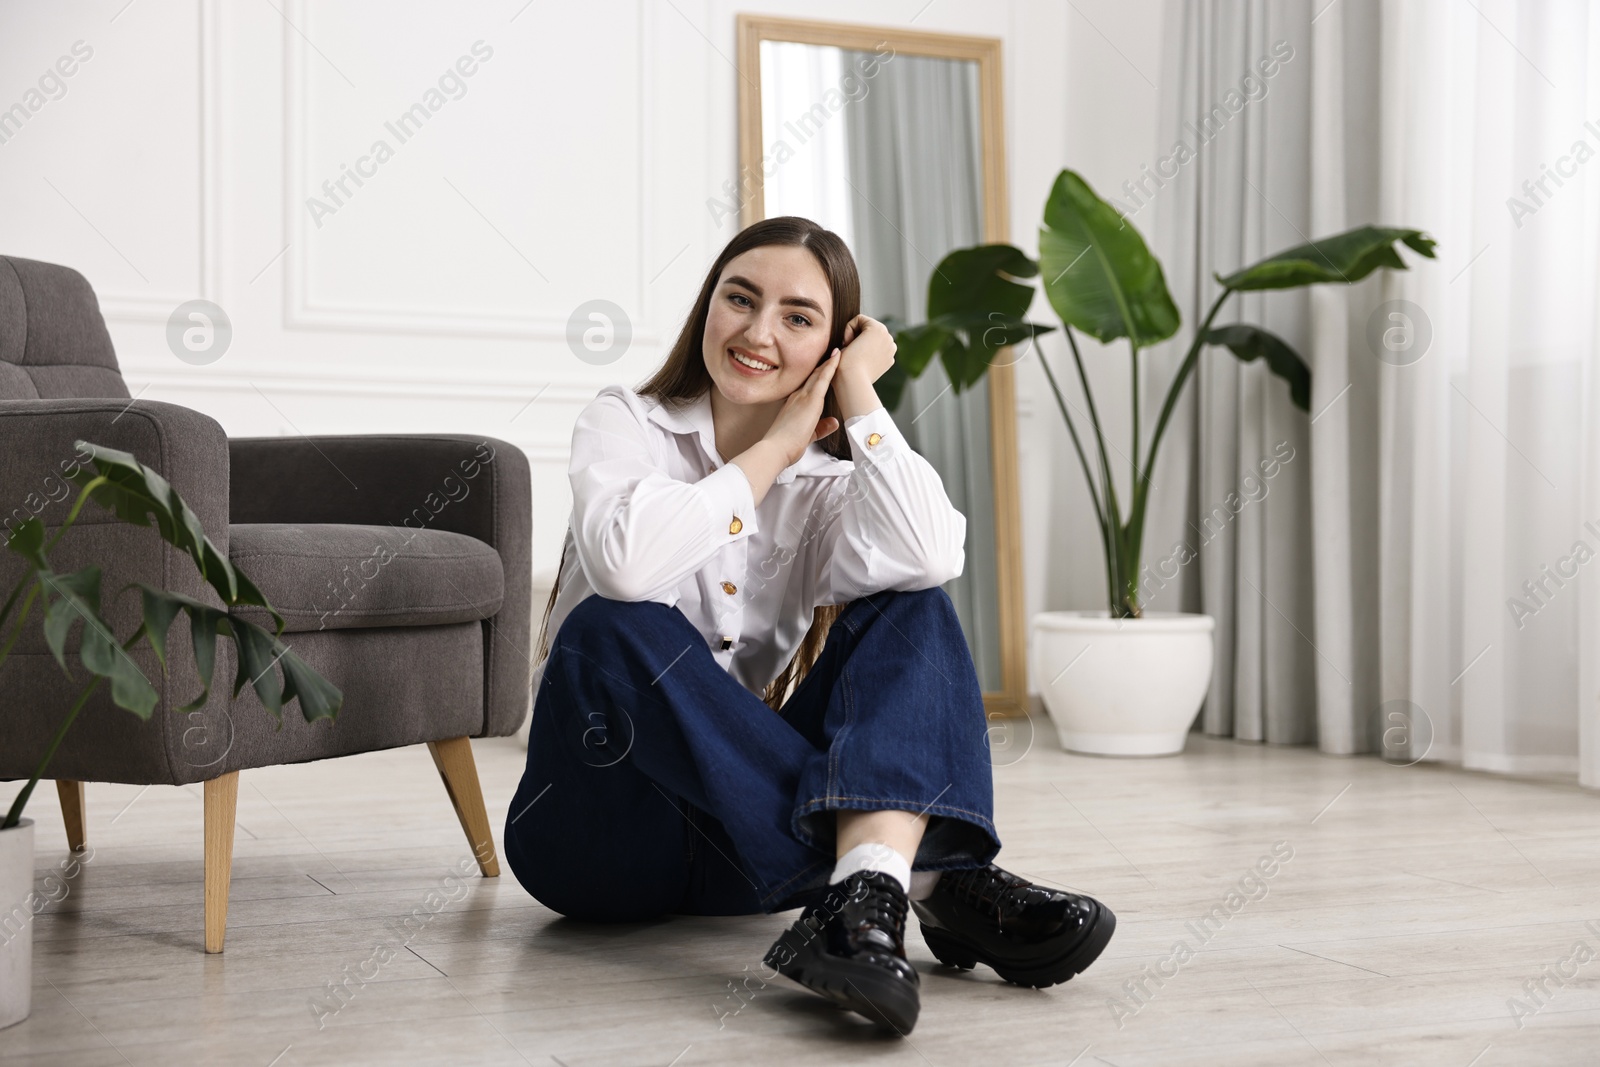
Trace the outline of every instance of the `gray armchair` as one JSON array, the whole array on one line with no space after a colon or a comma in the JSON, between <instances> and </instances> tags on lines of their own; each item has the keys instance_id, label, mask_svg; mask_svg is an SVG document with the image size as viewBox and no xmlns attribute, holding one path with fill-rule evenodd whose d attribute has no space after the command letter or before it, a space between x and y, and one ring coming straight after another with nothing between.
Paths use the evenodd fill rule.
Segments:
<instances>
[{"instance_id":1,"label":"gray armchair","mask_svg":"<svg viewBox=\"0 0 1600 1067\"><path fill-rule=\"evenodd\" d=\"M147 644L133 656L161 695L152 719L143 723L97 690L46 771L57 782L72 848L85 847L83 783L204 784L205 948L216 953L223 947L239 771L426 742L484 877L497 876L499 865L468 738L514 734L530 704L531 492L527 458L514 445L475 436L432 434L228 439L216 420L175 404L130 399L94 294L79 272L51 264L0 255L0 537L31 515L58 528L78 490L62 477L78 459L73 441L81 439L129 452L168 479L199 516L211 540L249 575L287 622L282 640L345 694L337 720L306 723L296 703L285 708L280 729L249 686L229 701L235 667L231 642L219 642L212 697L206 709L185 715L175 711L201 689L181 620L171 634L169 670L165 676ZM128 582L141 581L222 606L185 555L153 534L90 505L51 556L58 571L101 564L108 622L124 637L139 624L137 591L111 599ZM28 778L83 682L64 677L30 615L28 630L0 670L0 779ZM0 600L23 573L21 561L0 551ZM264 610L245 616L270 627Z\"/></svg>"}]
</instances>

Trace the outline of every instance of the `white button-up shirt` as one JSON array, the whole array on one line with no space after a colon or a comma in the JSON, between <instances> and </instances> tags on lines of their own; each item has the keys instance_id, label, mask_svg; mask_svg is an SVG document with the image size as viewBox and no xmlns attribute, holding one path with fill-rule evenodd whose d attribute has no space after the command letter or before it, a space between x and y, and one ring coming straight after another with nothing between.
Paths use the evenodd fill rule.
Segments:
<instances>
[{"instance_id":1,"label":"white button-up shirt","mask_svg":"<svg viewBox=\"0 0 1600 1067\"><path fill-rule=\"evenodd\" d=\"M607 387L581 412L573 431L569 475L574 499L557 599L548 623L551 646L567 613L592 592L622 601L654 601L677 607L703 636L718 663L758 697L791 659L811 625L815 606L845 603L878 591L932 589L962 574L966 517L953 506L934 467L907 445L885 407L844 422L854 461L836 459L815 442L777 477L758 508L745 472L717 453L709 391L688 404L661 403L616 385ZM535 691L542 675L542 662L534 674Z\"/></svg>"}]
</instances>

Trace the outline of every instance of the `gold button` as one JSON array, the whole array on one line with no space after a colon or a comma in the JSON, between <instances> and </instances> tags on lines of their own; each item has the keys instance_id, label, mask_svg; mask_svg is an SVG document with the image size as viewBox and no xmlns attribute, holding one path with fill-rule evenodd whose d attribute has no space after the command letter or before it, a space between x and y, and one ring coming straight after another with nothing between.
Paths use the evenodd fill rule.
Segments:
<instances>
[{"instance_id":1,"label":"gold button","mask_svg":"<svg viewBox=\"0 0 1600 1067\"><path fill-rule=\"evenodd\" d=\"M732 583L727 581L721 582L723 591L727 594L732 595L737 592L737 587Z\"/></svg>"},{"instance_id":2,"label":"gold button","mask_svg":"<svg viewBox=\"0 0 1600 1067\"><path fill-rule=\"evenodd\" d=\"M742 529L742 522L739 518L735 517L730 524L729 529L729 534L738 534Z\"/></svg>"},{"instance_id":3,"label":"gold button","mask_svg":"<svg viewBox=\"0 0 1600 1067\"><path fill-rule=\"evenodd\" d=\"M873 432L867 438L867 444L870 446L876 446L882 439L879 433Z\"/></svg>"}]
</instances>

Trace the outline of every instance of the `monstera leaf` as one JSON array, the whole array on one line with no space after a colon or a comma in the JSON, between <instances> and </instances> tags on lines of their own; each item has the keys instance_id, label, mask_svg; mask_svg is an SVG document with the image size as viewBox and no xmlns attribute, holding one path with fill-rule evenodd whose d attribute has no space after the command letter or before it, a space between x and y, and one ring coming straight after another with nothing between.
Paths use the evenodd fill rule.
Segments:
<instances>
[{"instance_id":1,"label":"monstera leaf","mask_svg":"<svg viewBox=\"0 0 1600 1067\"><path fill-rule=\"evenodd\" d=\"M69 477L83 489L92 485L91 499L133 525L150 526L153 520L164 540L189 554L200 573L226 604L266 607L275 621L278 634L286 623L255 586L204 534L199 518L162 476L148 469L129 453L78 441L78 446L89 453L97 473L81 467Z\"/></svg>"},{"instance_id":2,"label":"monstera leaf","mask_svg":"<svg viewBox=\"0 0 1600 1067\"><path fill-rule=\"evenodd\" d=\"M79 631L77 659L90 677L58 729L32 778L17 795L0 828L16 826L26 803L78 713L101 682L109 679L114 703L147 721L158 702L159 692L129 653L142 638L148 640L164 673L168 666L168 632L179 614L190 615L190 638L203 689L196 699L177 710L190 713L210 698L218 634L233 640L237 651L233 697L248 683L280 724L283 705L298 700L307 722L336 717L343 695L278 639L286 623L255 585L207 538L198 517L168 482L129 454L79 441L77 446L96 470L82 469L69 476L81 493L59 531L47 542L45 525L35 516L22 521L6 539L6 548L26 562L26 571L0 607L0 664L6 659L20 637L34 602L40 600L44 641L63 672L72 677L67 645L75 628ZM186 552L226 606L220 609L188 597L134 582L141 590L141 623L127 639L119 641L102 612L102 571L97 565L62 574L53 570L47 557L90 499L134 525L156 528L163 540ZM265 608L277 625L273 632L232 614L230 609L247 605ZM25 589L26 595L8 636L5 628Z\"/></svg>"},{"instance_id":3,"label":"monstera leaf","mask_svg":"<svg viewBox=\"0 0 1600 1067\"><path fill-rule=\"evenodd\" d=\"M66 641L74 625L82 622L79 659L91 674L111 680L114 701L143 719L149 719L159 696L151 683L116 638L110 627L102 618L100 606L101 568L90 566L68 574L55 574L45 570L36 572L47 592L43 607L44 621L43 629L48 647L65 674L71 675L65 655Z\"/></svg>"},{"instance_id":4,"label":"monstera leaf","mask_svg":"<svg viewBox=\"0 0 1600 1067\"><path fill-rule=\"evenodd\" d=\"M895 336L897 347L895 366L876 383L876 390L887 407L894 409L907 382L921 375L936 356L956 393L980 381L1000 350L1051 331L1052 327L1027 322L1024 317L1035 293L1033 287L1015 280L1036 277L1039 266L1013 245L992 244L960 249L947 255L936 267L930 280L927 301L928 321L910 327L888 317L884 320Z\"/></svg>"}]
</instances>

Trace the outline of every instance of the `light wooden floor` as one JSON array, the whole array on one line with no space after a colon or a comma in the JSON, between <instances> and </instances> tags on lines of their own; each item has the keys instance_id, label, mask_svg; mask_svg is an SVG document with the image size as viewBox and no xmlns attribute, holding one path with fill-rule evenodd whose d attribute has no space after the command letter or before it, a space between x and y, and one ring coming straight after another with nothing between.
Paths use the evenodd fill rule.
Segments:
<instances>
[{"instance_id":1,"label":"light wooden floor","mask_svg":"<svg viewBox=\"0 0 1600 1067\"><path fill-rule=\"evenodd\" d=\"M1394 1064L1449 1067L1600 1063L1600 960L1572 961L1576 941L1600 955L1600 909L1600 797L1573 787L1321 756L1309 751L1196 740L1181 759L1117 761L1066 756L1042 732L1025 757L997 772L997 806L1007 868L1097 895L1119 912L1119 930L1102 960L1078 980L1043 992L1010 987L985 970L960 976L938 969L913 928L909 953L923 976L923 1019L908 1040L888 1039L780 979L762 986L760 957L784 921L776 917L677 920L641 927L591 928L560 919L528 898L509 872L445 906L392 959L378 963L373 950L470 854L425 748L242 774L228 948L222 957L202 954L201 789L89 786L91 859L36 926L34 1015L0 1035L0 1063L80 1065L192 1063L287 1067L310 1064L792 1064L1181 1065ZM524 755L506 739L476 746L497 834ZM40 883L68 855L52 788L35 799ZM1508 1004L1550 968L1574 972L1519 1029ZM1229 914L1227 892L1280 841L1291 858ZM319 1029L311 1001L349 969L355 996ZM1225 909L1204 945L1194 931L1217 904ZM1179 940L1199 949L1186 961L1172 957Z\"/></svg>"}]
</instances>

